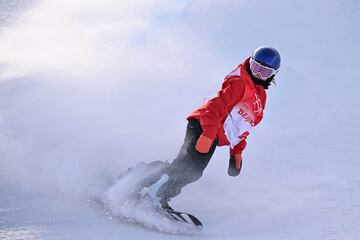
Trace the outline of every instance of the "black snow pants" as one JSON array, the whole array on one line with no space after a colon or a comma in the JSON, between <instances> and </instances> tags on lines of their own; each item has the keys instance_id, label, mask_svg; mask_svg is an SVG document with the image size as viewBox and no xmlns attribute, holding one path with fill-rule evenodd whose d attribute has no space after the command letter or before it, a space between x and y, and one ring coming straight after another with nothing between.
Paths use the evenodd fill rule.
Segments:
<instances>
[{"instance_id":1,"label":"black snow pants","mask_svg":"<svg viewBox=\"0 0 360 240\"><path fill-rule=\"evenodd\" d=\"M177 156L172 163L167 166L163 171L169 176L169 180L158 190L157 196L163 199L163 201L167 201L172 198L180 194L182 188L187 185L197 180L201 177L211 158L216 148L218 140L216 138L213 143L208 153L204 154L197 152L195 148L196 143L202 132L201 126L198 120L194 119L190 119L188 123L185 137L184 142Z\"/></svg>"}]
</instances>

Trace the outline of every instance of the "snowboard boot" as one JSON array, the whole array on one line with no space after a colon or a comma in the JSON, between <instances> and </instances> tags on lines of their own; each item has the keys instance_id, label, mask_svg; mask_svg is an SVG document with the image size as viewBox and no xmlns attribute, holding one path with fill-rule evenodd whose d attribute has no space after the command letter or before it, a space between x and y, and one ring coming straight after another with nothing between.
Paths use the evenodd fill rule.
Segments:
<instances>
[{"instance_id":1,"label":"snowboard boot","mask_svg":"<svg viewBox=\"0 0 360 240\"><path fill-rule=\"evenodd\" d=\"M167 203L171 200L168 198L164 198L160 200L161 207L166 210L172 210L173 212L173 208L169 206L169 203Z\"/></svg>"}]
</instances>

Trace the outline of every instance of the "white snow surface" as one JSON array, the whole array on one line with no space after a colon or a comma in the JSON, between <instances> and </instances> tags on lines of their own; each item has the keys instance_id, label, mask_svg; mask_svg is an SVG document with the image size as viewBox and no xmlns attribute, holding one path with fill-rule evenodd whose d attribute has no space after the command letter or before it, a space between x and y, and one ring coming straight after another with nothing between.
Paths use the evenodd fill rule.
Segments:
<instances>
[{"instance_id":1,"label":"white snow surface","mask_svg":"<svg viewBox=\"0 0 360 240\"><path fill-rule=\"evenodd\" d=\"M110 239L300 239L360 239L360 150L358 61L360 36L360 2L353 0L288 1L274 0L233 1L117 0L102 1L90 0L15 0L2 0L0 4L0 240L37 239L88 239L99 240ZM185 132L187 115L220 88L223 78L260 45L276 46L282 57L282 65L277 77L277 85L269 88L264 120L249 137L241 175L235 178L227 176L228 148L218 148L201 180L184 188L181 195L172 200L171 205L176 209L190 212L201 219L205 227L199 231L190 230L183 226L170 225L142 206L135 206L128 194L135 181L117 182L119 176L140 162L173 160L181 146Z\"/></svg>"}]
</instances>

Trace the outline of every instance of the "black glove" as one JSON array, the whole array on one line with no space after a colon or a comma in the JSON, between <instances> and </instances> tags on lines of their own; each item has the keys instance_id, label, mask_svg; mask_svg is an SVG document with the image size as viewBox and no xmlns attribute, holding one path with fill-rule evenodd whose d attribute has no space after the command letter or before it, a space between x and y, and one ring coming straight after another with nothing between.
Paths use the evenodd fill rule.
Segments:
<instances>
[{"instance_id":1,"label":"black glove","mask_svg":"<svg viewBox=\"0 0 360 240\"><path fill-rule=\"evenodd\" d=\"M242 160L240 163L240 168L238 169L236 168L236 164L235 157L233 156L231 156L229 161L228 170L228 175L231 176L235 176L239 175L240 172L242 167Z\"/></svg>"}]
</instances>

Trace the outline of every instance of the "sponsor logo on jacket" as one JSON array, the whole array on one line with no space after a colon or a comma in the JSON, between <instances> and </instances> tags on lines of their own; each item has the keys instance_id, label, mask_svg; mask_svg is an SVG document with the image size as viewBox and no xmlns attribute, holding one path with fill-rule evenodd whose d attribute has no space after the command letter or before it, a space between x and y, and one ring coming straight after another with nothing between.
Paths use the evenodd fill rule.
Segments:
<instances>
[{"instance_id":1,"label":"sponsor logo on jacket","mask_svg":"<svg viewBox=\"0 0 360 240\"><path fill-rule=\"evenodd\" d=\"M252 108L249 107L249 104L241 104L238 112L237 113L243 118L245 122L247 122L251 124L251 126L255 126L256 117L261 114L261 113L263 110L262 102L261 101L257 94L255 92L255 95Z\"/></svg>"},{"instance_id":2,"label":"sponsor logo on jacket","mask_svg":"<svg viewBox=\"0 0 360 240\"><path fill-rule=\"evenodd\" d=\"M254 117L253 117L249 114L242 108L240 108L240 111L239 109L238 113L245 121L246 122L250 123L253 127L255 124L255 122Z\"/></svg>"}]
</instances>

